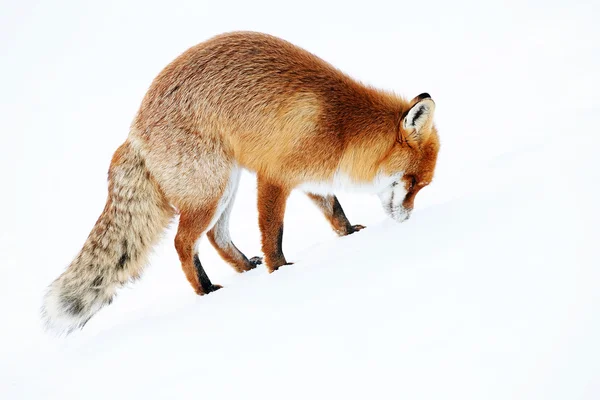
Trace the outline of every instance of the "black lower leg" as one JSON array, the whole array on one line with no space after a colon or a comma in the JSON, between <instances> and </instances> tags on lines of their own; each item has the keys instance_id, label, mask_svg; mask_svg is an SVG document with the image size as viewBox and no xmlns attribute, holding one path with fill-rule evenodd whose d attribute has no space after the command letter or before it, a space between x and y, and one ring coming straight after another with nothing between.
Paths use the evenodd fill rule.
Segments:
<instances>
[{"instance_id":1,"label":"black lower leg","mask_svg":"<svg viewBox=\"0 0 600 400\"><path fill-rule=\"evenodd\" d=\"M194 264L200 285L204 293L207 294L216 290L220 289L222 287L219 285L213 285L206 273L199 259L198 254L194 254Z\"/></svg>"}]
</instances>

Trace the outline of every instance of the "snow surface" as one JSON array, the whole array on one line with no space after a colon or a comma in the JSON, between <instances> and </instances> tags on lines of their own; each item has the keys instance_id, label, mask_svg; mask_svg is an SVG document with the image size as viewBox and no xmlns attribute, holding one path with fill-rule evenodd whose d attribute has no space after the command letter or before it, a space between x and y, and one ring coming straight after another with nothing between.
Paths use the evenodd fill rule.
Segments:
<instances>
[{"instance_id":1,"label":"snow surface","mask_svg":"<svg viewBox=\"0 0 600 400\"><path fill-rule=\"evenodd\" d=\"M445 2L437 0L426 3L375 2L226 3L193 1L181 2L2 2L0 15L1 93L0 173L3 182L0 239L0 399L221 398L592 399L600 399L600 301L599 212L600 32L598 3L545 1ZM412 219L399 225L385 216L376 196L339 194L351 222L368 225L366 230L338 239L313 204L300 193L293 193L287 207L284 240L286 258L296 263L269 275L263 267L239 276L222 261L206 241L201 244L201 258L211 279L225 289L197 298L184 278L173 245L173 226L156 250L142 280L121 291L114 303L97 314L82 331L61 339L43 333L38 313L43 291L77 253L104 205L106 172L112 152L125 139L130 122L151 79L184 49L219 32L249 28L277 35L306 48L362 81L412 97L426 90L436 101L436 122L443 142L434 183L419 193ZM244 172L231 223L232 239L249 257L260 254L253 175Z\"/></svg>"}]
</instances>

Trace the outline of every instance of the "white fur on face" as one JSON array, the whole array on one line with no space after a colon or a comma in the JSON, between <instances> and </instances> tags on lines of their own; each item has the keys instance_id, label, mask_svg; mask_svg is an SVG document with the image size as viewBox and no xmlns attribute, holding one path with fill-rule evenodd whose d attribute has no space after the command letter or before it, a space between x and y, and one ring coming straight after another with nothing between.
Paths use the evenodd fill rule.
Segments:
<instances>
[{"instance_id":1,"label":"white fur on face","mask_svg":"<svg viewBox=\"0 0 600 400\"><path fill-rule=\"evenodd\" d=\"M407 190L404 181L402 181L401 177L378 194L384 209L389 216L398 222L403 222L409 218L412 210L404 207L403 202L408 191Z\"/></svg>"}]
</instances>

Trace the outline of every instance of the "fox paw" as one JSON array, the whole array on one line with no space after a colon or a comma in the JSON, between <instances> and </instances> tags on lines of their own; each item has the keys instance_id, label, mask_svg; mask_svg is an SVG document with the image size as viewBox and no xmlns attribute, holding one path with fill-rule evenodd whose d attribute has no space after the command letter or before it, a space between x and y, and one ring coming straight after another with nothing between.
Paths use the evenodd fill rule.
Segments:
<instances>
[{"instance_id":1,"label":"fox paw","mask_svg":"<svg viewBox=\"0 0 600 400\"><path fill-rule=\"evenodd\" d=\"M256 268L256 266L262 264L263 260L262 257L256 256L249 259L242 265L240 265L234 266L237 272L241 273L249 271Z\"/></svg>"},{"instance_id":2,"label":"fox paw","mask_svg":"<svg viewBox=\"0 0 600 400\"><path fill-rule=\"evenodd\" d=\"M214 284L210 284L212 285L208 288L200 291L197 291L197 294L201 296L206 295L213 292L223 288L223 286L222 285Z\"/></svg>"},{"instance_id":3,"label":"fox paw","mask_svg":"<svg viewBox=\"0 0 600 400\"><path fill-rule=\"evenodd\" d=\"M291 262L287 262L283 264L273 267L267 267L269 273L272 273L279 269L282 266L292 265L295 263Z\"/></svg>"},{"instance_id":4,"label":"fox paw","mask_svg":"<svg viewBox=\"0 0 600 400\"><path fill-rule=\"evenodd\" d=\"M256 267L257 265L261 265L263 262L263 258L259 256L256 256L249 259L250 263L254 266L252 268Z\"/></svg>"},{"instance_id":5,"label":"fox paw","mask_svg":"<svg viewBox=\"0 0 600 400\"><path fill-rule=\"evenodd\" d=\"M366 228L366 226L360 225L353 225L349 227L346 234L348 235Z\"/></svg>"}]
</instances>

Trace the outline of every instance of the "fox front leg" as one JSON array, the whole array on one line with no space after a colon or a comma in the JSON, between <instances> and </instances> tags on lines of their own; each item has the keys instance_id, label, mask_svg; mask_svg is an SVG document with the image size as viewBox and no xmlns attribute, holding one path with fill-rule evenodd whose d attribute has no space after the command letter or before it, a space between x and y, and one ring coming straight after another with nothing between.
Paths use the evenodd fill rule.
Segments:
<instances>
[{"instance_id":1,"label":"fox front leg","mask_svg":"<svg viewBox=\"0 0 600 400\"><path fill-rule=\"evenodd\" d=\"M312 193L306 193L309 197L317 206L321 210L333 229L339 236L343 236L351 234L365 228L363 225L352 225L347 218L336 196L332 195L324 196Z\"/></svg>"},{"instance_id":2,"label":"fox front leg","mask_svg":"<svg viewBox=\"0 0 600 400\"><path fill-rule=\"evenodd\" d=\"M283 265L287 265L292 264L287 262L282 250L283 228L283 223L286 203L290 190L258 176L258 203L259 225L262 241L262 250L264 254L264 262L269 272L273 272Z\"/></svg>"}]
</instances>

